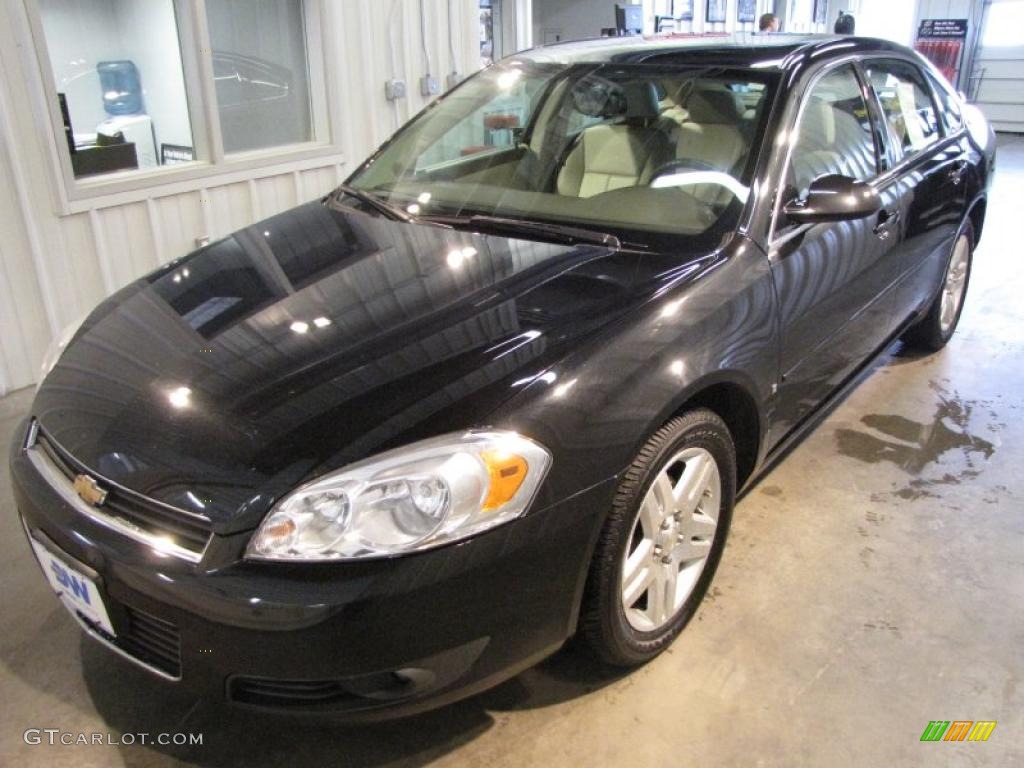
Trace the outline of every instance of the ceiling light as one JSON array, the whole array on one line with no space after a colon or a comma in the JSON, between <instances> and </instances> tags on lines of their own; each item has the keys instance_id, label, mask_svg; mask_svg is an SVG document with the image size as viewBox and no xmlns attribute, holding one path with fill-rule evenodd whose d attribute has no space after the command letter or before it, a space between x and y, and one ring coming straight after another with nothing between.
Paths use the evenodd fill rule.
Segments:
<instances>
[{"instance_id":1,"label":"ceiling light","mask_svg":"<svg viewBox=\"0 0 1024 768\"><path fill-rule=\"evenodd\" d=\"M450 251L447 255L446 259L448 266L452 269L456 269L460 268L465 258L462 249Z\"/></svg>"},{"instance_id":2,"label":"ceiling light","mask_svg":"<svg viewBox=\"0 0 1024 768\"><path fill-rule=\"evenodd\" d=\"M305 334L309 329L309 324L305 322L301 321L295 321L290 325L290 329L297 334Z\"/></svg>"},{"instance_id":3,"label":"ceiling light","mask_svg":"<svg viewBox=\"0 0 1024 768\"><path fill-rule=\"evenodd\" d=\"M171 391L168 395L168 399L170 403L174 408L181 409L188 407L190 405L191 389L187 387L182 386Z\"/></svg>"},{"instance_id":4,"label":"ceiling light","mask_svg":"<svg viewBox=\"0 0 1024 768\"><path fill-rule=\"evenodd\" d=\"M331 325L331 321L329 318L320 316L313 320L314 325L318 328L323 328Z\"/></svg>"}]
</instances>

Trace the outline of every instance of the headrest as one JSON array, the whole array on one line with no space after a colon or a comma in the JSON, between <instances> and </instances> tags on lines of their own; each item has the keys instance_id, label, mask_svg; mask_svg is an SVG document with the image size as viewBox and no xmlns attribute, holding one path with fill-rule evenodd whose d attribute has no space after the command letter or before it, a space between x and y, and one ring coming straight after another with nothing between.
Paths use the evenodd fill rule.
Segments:
<instances>
[{"instance_id":1,"label":"headrest","mask_svg":"<svg viewBox=\"0 0 1024 768\"><path fill-rule=\"evenodd\" d=\"M572 95L574 106L580 112L586 115L608 119L622 116L635 119L656 119L660 114L657 87L649 81L631 82L620 84L601 79L582 80L573 90Z\"/></svg>"},{"instance_id":2,"label":"headrest","mask_svg":"<svg viewBox=\"0 0 1024 768\"><path fill-rule=\"evenodd\" d=\"M734 94L726 88L719 89L704 89L694 90L688 98L685 106L689 114L689 119L694 122L706 124L726 124L735 125L739 123L742 118L742 111Z\"/></svg>"},{"instance_id":3,"label":"headrest","mask_svg":"<svg viewBox=\"0 0 1024 768\"><path fill-rule=\"evenodd\" d=\"M623 83L621 87L625 97L626 107L625 114L627 118L646 119L654 119L660 116L659 94L655 84L649 81Z\"/></svg>"}]
</instances>

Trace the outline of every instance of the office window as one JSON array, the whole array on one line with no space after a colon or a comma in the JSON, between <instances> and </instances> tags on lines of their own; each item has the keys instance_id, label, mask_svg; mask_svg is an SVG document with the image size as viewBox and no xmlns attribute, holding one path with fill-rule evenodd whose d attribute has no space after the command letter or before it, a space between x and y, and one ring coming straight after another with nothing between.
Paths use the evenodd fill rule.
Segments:
<instances>
[{"instance_id":1,"label":"office window","mask_svg":"<svg viewBox=\"0 0 1024 768\"><path fill-rule=\"evenodd\" d=\"M155 169L166 164L189 161L194 157L193 136L186 95L174 0L39 0L39 10L75 178L120 171Z\"/></svg>"},{"instance_id":2,"label":"office window","mask_svg":"<svg viewBox=\"0 0 1024 768\"><path fill-rule=\"evenodd\" d=\"M303 4L294 0L206 0L205 5L212 52L212 60L224 151L231 153L306 142L313 140L310 94L310 82L303 11Z\"/></svg>"},{"instance_id":3,"label":"office window","mask_svg":"<svg viewBox=\"0 0 1024 768\"><path fill-rule=\"evenodd\" d=\"M312 144L327 155L338 150L331 142L321 44L319 3L302 0L24 0L44 76L43 86L51 116L67 201L141 189L156 175L162 181L221 173L226 169L272 164L293 152L309 152ZM182 166L179 174L167 172L169 166Z\"/></svg>"}]
</instances>

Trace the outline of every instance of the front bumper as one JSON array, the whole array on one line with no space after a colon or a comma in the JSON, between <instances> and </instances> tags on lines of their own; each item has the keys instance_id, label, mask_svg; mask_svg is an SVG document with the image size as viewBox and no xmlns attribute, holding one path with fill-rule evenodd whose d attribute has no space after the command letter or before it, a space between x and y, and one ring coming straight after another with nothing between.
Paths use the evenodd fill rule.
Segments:
<instances>
[{"instance_id":1,"label":"front bumper","mask_svg":"<svg viewBox=\"0 0 1024 768\"><path fill-rule=\"evenodd\" d=\"M428 709L491 687L557 650L574 630L581 590L601 508L605 509L612 489L609 482L472 539L448 547L404 557L356 563L294 564L246 562L240 559L249 533L213 537L201 562L188 562L125 536L84 515L40 475L19 441L10 452L15 500L27 531L96 575L118 638L110 638L86 624L91 635L178 686L243 706L294 712L323 712L354 720L396 716Z\"/></svg>"}]
</instances>

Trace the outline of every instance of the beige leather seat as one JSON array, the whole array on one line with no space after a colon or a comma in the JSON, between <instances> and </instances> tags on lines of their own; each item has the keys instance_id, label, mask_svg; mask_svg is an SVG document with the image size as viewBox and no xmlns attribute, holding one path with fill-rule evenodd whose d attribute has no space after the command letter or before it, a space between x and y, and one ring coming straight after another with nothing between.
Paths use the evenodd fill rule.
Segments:
<instances>
[{"instance_id":1,"label":"beige leather seat","mask_svg":"<svg viewBox=\"0 0 1024 768\"><path fill-rule=\"evenodd\" d=\"M691 92L685 103L687 118L675 133L675 155L678 160L691 162L698 169L702 167L737 177L747 154L748 142L742 128L742 107L732 92L723 87L698 87ZM733 200L734 194L727 187L717 184L699 184L688 188L689 192L709 206L726 206Z\"/></svg>"},{"instance_id":2,"label":"beige leather seat","mask_svg":"<svg viewBox=\"0 0 1024 768\"><path fill-rule=\"evenodd\" d=\"M694 89L686 100L687 119L678 129L676 147L676 158L682 160L696 160L724 173L733 174L746 153L747 141L741 129L743 112L734 95L725 88L719 89Z\"/></svg>"},{"instance_id":3,"label":"beige leather seat","mask_svg":"<svg viewBox=\"0 0 1024 768\"><path fill-rule=\"evenodd\" d=\"M875 173L875 161L873 139L854 116L834 107L832 103L819 98L813 98L808 101L802 116L797 141L792 155L793 182L800 195L804 194L812 181L822 175L838 173L860 180L870 179Z\"/></svg>"},{"instance_id":4,"label":"beige leather seat","mask_svg":"<svg viewBox=\"0 0 1024 768\"><path fill-rule=\"evenodd\" d=\"M682 124L689 119L689 115L683 104L687 94L692 86L692 81L687 80L680 86L674 82L665 84L665 96L659 102L659 108L662 118L671 122L673 128Z\"/></svg>"},{"instance_id":5,"label":"beige leather seat","mask_svg":"<svg viewBox=\"0 0 1024 768\"><path fill-rule=\"evenodd\" d=\"M562 195L587 198L610 190L648 184L655 169L673 159L665 128L660 115L657 95L651 83L634 83L623 86L624 112L618 122L595 125L582 132L567 155L557 175L557 192Z\"/></svg>"}]
</instances>

